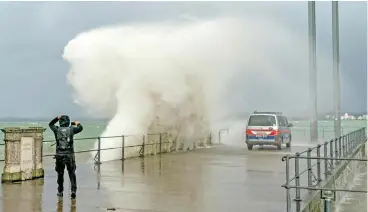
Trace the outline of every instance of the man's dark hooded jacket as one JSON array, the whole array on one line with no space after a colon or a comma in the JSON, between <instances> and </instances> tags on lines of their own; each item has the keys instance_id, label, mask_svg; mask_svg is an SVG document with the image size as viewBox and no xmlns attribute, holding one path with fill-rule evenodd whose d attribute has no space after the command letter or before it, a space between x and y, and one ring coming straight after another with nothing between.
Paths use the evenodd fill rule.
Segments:
<instances>
[{"instance_id":1,"label":"man's dark hooded jacket","mask_svg":"<svg viewBox=\"0 0 368 212\"><path fill-rule=\"evenodd\" d=\"M73 139L74 135L79 133L83 130L83 126L79 123L75 126L70 126L72 127L71 133L72 132L69 139L71 148L66 152L59 149L58 150L57 132L59 127L55 125L59 120L59 123L60 127L69 127L70 124L73 125L75 125L75 122L70 123L70 122L70 118L68 116L64 115L63 115L59 118L57 117L50 121L49 126L50 128L54 133L57 144L56 142L56 154L65 154L69 153L73 154L74 152L74 141Z\"/></svg>"},{"instance_id":2,"label":"man's dark hooded jacket","mask_svg":"<svg viewBox=\"0 0 368 212\"><path fill-rule=\"evenodd\" d=\"M54 132L56 141L56 156L55 154L56 164L55 169L58 175L57 179L58 187L58 196L61 197L63 196L64 186L64 171L66 165L68 172L71 183L71 197L74 198L76 197L77 184L75 172L76 168L74 152L74 143L73 139L74 135L82 131L83 129L82 125L78 123L76 126L70 126L70 118L65 115L58 117L54 118L49 124L50 129ZM61 132L66 132L64 128L69 128L67 131L67 135L69 136L67 140L67 148L65 148L65 137L59 138L58 140L58 134L63 136L66 135ZM59 121L60 127L54 125ZM75 125L74 121L71 125ZM58 143L60 139L62 143ZM62 127L62 129L59 128Z\"/></svg>"}]
</instances>

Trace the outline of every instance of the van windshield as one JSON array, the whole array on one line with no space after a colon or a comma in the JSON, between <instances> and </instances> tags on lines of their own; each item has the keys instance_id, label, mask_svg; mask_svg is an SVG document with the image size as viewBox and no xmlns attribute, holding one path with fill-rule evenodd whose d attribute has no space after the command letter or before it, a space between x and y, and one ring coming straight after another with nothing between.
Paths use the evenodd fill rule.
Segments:
<instances>
[{"instance_id":1,"label":"van windshield","mask_svg":"<svg viewBox=\"0 0 368 212\"><path fill-rule=\"evenodd\" d=\"M276 121L275 116L263 115L252 115L249 120L248 125L249 126L271 126L276 125Z\"/></svg>"}]
</instances>

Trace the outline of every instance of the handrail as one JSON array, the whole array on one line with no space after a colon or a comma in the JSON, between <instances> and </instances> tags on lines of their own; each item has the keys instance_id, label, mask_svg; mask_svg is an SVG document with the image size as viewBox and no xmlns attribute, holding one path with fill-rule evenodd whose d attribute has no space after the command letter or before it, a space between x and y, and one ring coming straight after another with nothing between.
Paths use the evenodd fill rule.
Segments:
<instances>
[{"instance_id":1,"label":"handrail","mask_svg":"<svg viewBox=\"0 0 368 212\"><path fill-rule=\"evenodd\" d=\"M362 192L367 193L367 191L360 190L348 189L325 188L321 187L321 182L331 176L336 167L340 167L341 161L345 161L349 162L353 161L362 162L367 162L367 158L353 158L353 153L363 144L367 142L367 135L366 128L364 127L357 130L317 145L313 148L309 148L301 152L298 152L292 155L286 155L281 158L286 164L286 183L280 186L286 188L286 196L287 212L291 211L290 189L295 189L295 202L296 212L301 212L301 190L337 191L354 192ZM307 173L307 180L308 185L306 186L301 185L301 179L304 173ZM290 164L292 160L294 163L294 176L290 177ZM306 169L301 170L300 163L306 160ZM316 153L317 156L312 156L312 153ZM316 163L312 164L312 160L317 161ZM295 181L295 186L290 184ZM315 166L317 170L314 170Z\"/></svg>"},{"instance_id":2,"label":"handrail","mask_svg":"<svg viewBox=\"0 0 368 212\"><path fill-rule=\"evenodd\" d=\"M110 136L87 137L79 138L74 138L74 141L89 140L97 140L97 148L75 151L74 154L92 152L97 152L94 158L95 165L101 164L101 160L100 157L101 151L117 149L125 149L129 148L140 147L140 150L137 152L139 157L145 157L145 147L149 146L158 145L158 151L154 154L158 154L180 150L184 147L182 142L178 149L176 145L176 138L173 138L173 142L166 141L171 133L166 132L158 133L138 134L134 135L132 134L128 135ZM208 140L208 144L213 145L213 138L211 132L208 135L197 139L193 139L190 144L193 150L194 149L205 146L204 140ZM110 139L113 138L121 138L121 146L106 148L101 148L101 139ZM141 140L139 144L131 145L126 145L126 138L130 138L134 136ZM218 129L218 144L221 144L221 137L223 132L227 132L229 129ZM147 142L147 136L158 136L155 138L155 142ZM55 153L50 154L42 154L42 157L54 157ZM43 140L43 143L52 143L57 141L54 139L52 140ZM121 160L125 160L125 151L122 151L122 156ZM164 149L164 145L168 144L172 145L168 148ZM0 163L6 160L4 159L0 159ZM1 145L5 145L3 142ZM44 148L41 150L44 151Z\"/></svg>"},{"instance_id":3,"label":"handrail","mask_svg":"<svg viewBox=\"0 0 368 212\"><path fill-rule=\"evenodd\" d=\"M325 130L333 127L331 126L322 126L318 128L321 130L322 134L322 138L324 138L324 133L327 132L334 132L334 130ZM309 128L307 127L293 127L292 131L295 132L307 132ZM74 138L74 140L85 140L98 139L98 136L94 136L96 137L88 137L78 138ZM121 135L117 135L113 136L100 136L100 138L117 138L123 136ZM46 143L55 142L55 139L50 139L52 140L45 140L42 142ZM219 132L220 134L224 132L228 132L228 129L226 128L224 129L220 129ZM136 136L138 135L131 134L129 135L124 135L125 137L132 136ZM342 128L342 131L344 131L344 129L357 129L356 128L349 128ZM4 142L0 142L0 146L6 145L5 144ZM153 135L156 133L152 133L150 134L146 134L149 135ZM317 148L318 147L313 147L313 149ZM306 152L307 150L304 151L304 152L300 152L302 153Z\"/></svg>"}]
</instances>

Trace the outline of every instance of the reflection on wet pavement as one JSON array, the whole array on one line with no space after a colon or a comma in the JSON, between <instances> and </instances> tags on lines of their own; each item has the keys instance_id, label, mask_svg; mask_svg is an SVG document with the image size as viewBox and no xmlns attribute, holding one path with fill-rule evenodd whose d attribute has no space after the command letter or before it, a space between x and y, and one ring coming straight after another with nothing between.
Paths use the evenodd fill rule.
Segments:
<instances>
[{"instance_id":1,"label":"reflection on wet pavement","mask_svg":"<svg viewBox=\"0 0 368 212\"><path fill-rule=\"evenodd\" d=\"M66 208L64 211L63 207L64 209L64 203L63 199L58 199L57 206L57 207L56 211L59 212L68 211ZM76 212L76 200L71 200L69 206L69 211L72 212Z\"/></svg>"},{"instance_id":2,"label":"reflection on wet pavement","mask_svg":"<svg viewBox=\"0 0 368 212\"><path fill-rule=\"evenodd\" d=\"M34 180L16 184L3 184L0 194L2 198L1 207L3 212L36 212L43 211L47 212L56 211L70 212L74 211L85 212L113 211L136 212L150 211L159 212L231 212L246 211L269 212L285 212L285 189L281 187L285 178L285 165L281 160L280 151L248 151L244 148L232 147L219 147L215 148L197 150L193 152L166 154L126 160L124 163L120 161L102 163L99 173L94 169L94 165L78 161L77 174L78 185L77 198L74 203L70 200L69 183L67 179L65 183L65 189L63 201L59 201L56 195L56 173L51 165L53 160L46 162L45 179Z\"/></svg>"}]
</instances>

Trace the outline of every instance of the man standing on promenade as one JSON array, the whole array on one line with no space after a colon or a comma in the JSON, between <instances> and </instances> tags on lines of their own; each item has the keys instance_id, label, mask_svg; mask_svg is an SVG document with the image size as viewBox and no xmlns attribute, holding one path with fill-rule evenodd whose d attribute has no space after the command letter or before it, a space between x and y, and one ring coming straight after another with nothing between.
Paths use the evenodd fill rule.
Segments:
<instances>
[{"instance_id":1,"label":"man standing on promenade","mask_svg":"<svg viewBox=\"0 0 368 212\"><path fill-rule=\"evenodd\" d=\"M76 168L75 158L74 151L74 143L73 139L74 135L80 133L83 129L82 125L77 121L70 123L70 118L64 114L53 119L49 124L50 129L54 132L55 137L56 141L56 155L55 153L56 164L55 169L58 175L57 177L58 189L58 196L62 198L64 189L63 185L64 181L64 170L66 165L69 176L71 184L71 197L73 200L76 196L77 185L75 172ZM59 121L59 127L54 125Z\"/></svg>"}]
</instances>

